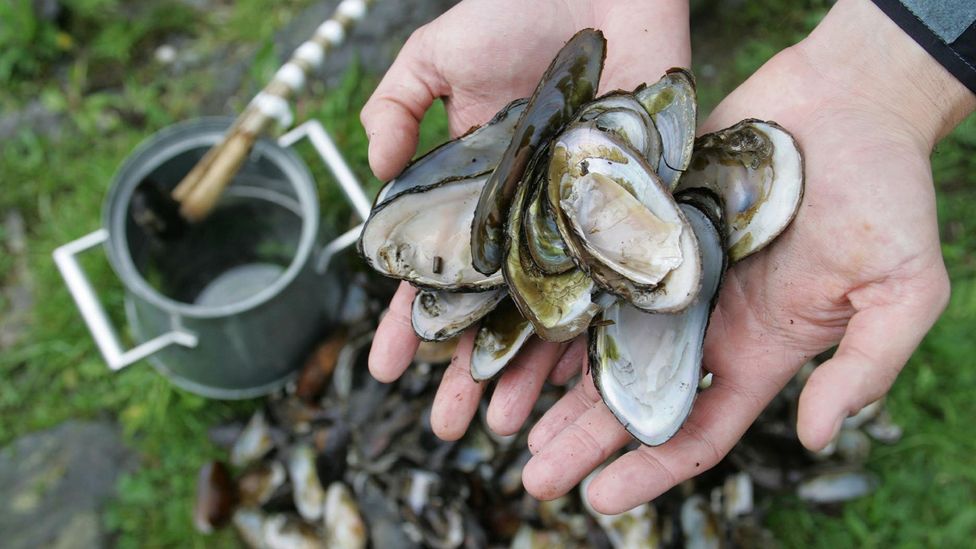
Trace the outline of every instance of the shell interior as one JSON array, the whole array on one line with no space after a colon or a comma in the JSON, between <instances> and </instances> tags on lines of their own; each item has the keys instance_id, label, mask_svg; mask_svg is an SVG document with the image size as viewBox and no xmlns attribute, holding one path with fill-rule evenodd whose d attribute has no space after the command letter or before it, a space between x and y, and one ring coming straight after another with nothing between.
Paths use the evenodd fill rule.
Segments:
<instances>
[{"instance_id":1,"label":"shell interior","mask_svg":"<svg viewBox=\"0 0 976 549\"><path fill-rule=\"evenodd\" d=\"M517 308L511 300L505 300L484 319L475 337L471 360L471 374L474 380L481 381L491 379L499 373L519 351L533 333L532 324L521 316Z\"/></svg>"},{"instance_id":2,"label":"shell interior","mask_svg":"<svg viewBox=\"0 0 976 549\"><path fill-rule=\"evenodd\" d=\"M465 178L487 173L495 168L512 137L516 123L524 110L529 99L523 98L511 102L495 115L491 121L459 138L447 142L414 161L394 179L384 186L376 200L377 205L403 192L420 187L426 187L448 179Z\"/></svg>"},{"instance_id":3,"label":"shell interior","mask_svg":"<svg viewBox=\"0 0 976 549\"><path fill-rule=\"evenodd\" d=\"M649 312L679 310L690 303L689 290L697 287L700 277L699 256L696 239L677 203L639 153L616 138L590 125L583 124L569 129L557 139L549 169L548 195L550 203L557 202L557 224L571 252L585 271L604 289ZM666 295L681 299L660 299Z\"/></svg>"},{"instance_id":4,"label":"shell interior","mask_svg":"<svg viewBox=\"0 0 976 549\"><path fill-rule=\"evenodd\" d=\"M508 294L503 288L481 292L453 292L422 290L417 293L412 306L411 319L413 328L418 337L425 341L443 341L456 336L491 312Z\"/></svg>"},{"instance_id":5,"label":"shell interior","mask_svg":"<svg viewBox=\"0 0 976 549\"><path fill-rule=\"evenodd\" d=\"M651 116L656 126L663 144L663 154L657 166L658 175L671 189L675 188L682 173L687 167L691 159L697 122L697 96L693 77L688 71L681 69L672 69L655 84L635 91L635 96Z\"/></svg>"},{"instance_id":6,"label":"shell interior","mask_svg":"<svg viewBox=\"0 0 976 549\"><path fill-rule=\"evenodd\" d=\"M537 149L554 136L574 117L581 106L593 99L599 83L606 51L606 42L601 31L593 29L583 29L573 36L558 53L540 81L518 123L506 150L485 186L476 209L471 234L472 257L474 266L479 272L488 275L498 270L503 262L504 230L509 209L527 166Z\"/></svg>"},{"instance_id":7,"label":"shell interior","mask_svg":"<svg viewBox=\"0 0 976 549\"><path fill-rule=\"evenodd\" d=\"M471 262L470 233L474 209L487 176L447 181L428 187L419 187L395 196L374 209L364 228L360 241L360 252L370 265L384 275L408 281L422 287L446 290L484 290L499 287L503 282L501 275L485 276L474 269Z\"/></svg>"},{"instance_id":8,"label":"shell interior","mask_svg":"<svg viewBox=\"0 0 976 549\"><path fill-rule=\"evenodd\" d=\"M678 191L703 187L712 191L722 198L730 257L736 262L765 247L787 227L797 212L803 194L803 163L799 147L791 135L775 123L755 120L745 120L729 128L699 138L691 165L681 180Z\"/></svg>"},{"instance_id":9,"label":"shell interior","mask_svg":"<svg viewBox=\"0 0 976 549\"><path fill-rule=\"evenodd\" d=\"M576 267L559 274L548 274L539 269L532 260L522 227L522 216L527 205L529 190L527 186L522 186L518 192L510 215L507 230L508 248L503 266L503 274L511 295L523 317L529 320L540 337L552 341L566 341L585 331L594 317L602 309L591 300L594 287L592 279ZM542 181L536 181L535 185L540 185Z\"/></svg>"},{"instance_id":10,"label":"shell interior","mask_svg":"<svg viewBox=\"0 0 976 549\"><path fill-rule=\"evenodd\" d=\"M657 445L664 443L675 434L690 412L700 378L703 341L713 299L717 292L724 267L724 252L718 230L705 215L699 212L690 212L689 219L702 249L703 269L702 287L694 303L680 314L648 314L621 302L611 305L601 316L602 322L591 330L590 362L594 370L594 381L605 403L628 431L644 444Z\"/></svg>"}]
</instances>

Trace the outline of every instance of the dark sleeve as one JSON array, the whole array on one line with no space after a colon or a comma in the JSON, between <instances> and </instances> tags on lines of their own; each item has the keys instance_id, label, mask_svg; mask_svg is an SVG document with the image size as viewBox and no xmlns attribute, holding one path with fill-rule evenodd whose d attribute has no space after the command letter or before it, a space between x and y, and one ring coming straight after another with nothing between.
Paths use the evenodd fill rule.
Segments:
<instances>
[{"instance_id":1,"label":"dark sleeve","mask_svg":"<svg viewBox=\"0 0 976 549\"><path fill-rule=\"evenodd\" d=\"M950 72L972 91L976 94L976 0L873 0L876 5Z\"/></svg>"}]
</instances>

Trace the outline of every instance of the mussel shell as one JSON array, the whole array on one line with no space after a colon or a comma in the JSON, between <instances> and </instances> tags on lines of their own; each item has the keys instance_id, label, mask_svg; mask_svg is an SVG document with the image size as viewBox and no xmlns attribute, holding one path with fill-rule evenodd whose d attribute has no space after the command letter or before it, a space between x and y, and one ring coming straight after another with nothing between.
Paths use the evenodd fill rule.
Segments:
<instances>
[{"instance_id":1,"label":"mussel shell","mask_svg":"<svg viewBox=\"0 0 976 549\"><path fill-rule=\"evenodd\" d=\"M527 165L538 147L552 137L575 116L578 109L593 98L598 88L606 51L606 42L601 31L586 28L574 35L560 51L544 74L517 124L513 137L497 167L485 185L475 212L471 235L472 258L475 269L489 276L500 268L503 260L504 232L508 211Z\"/></svg>"},{"instance_id":2,"label":"mussel shell","mask_svg":"<svg viewBox=\"0 0 976 549\"><path fill-rule=\"evenodd\" d=\"M683 232L680 238L684 259L681 265L669 273L655 290L650 292L635 291L631 304L645 312L662 313L678 313L690 306L698 294L702 281L702 257L695 231L689 230ZM719 227L707 214L691 204L679 204L680 209L691 224L696 216L705 216L713 226Z\"/></svg>"},{"instance_id":3,"label":"mussel shell","mask_svg":"<svg viewBox=\"0 0 976 549\"><path fill-rule=\"evenodd\" d=\"M802 155L794 137L774 122L746 119L729 128L703 136L696 142L694 156L678 187L679 192L703 187L711 190L722 198L730 257L734 261L740 260L768 245L787 227L794 217L802 200L804 180Z\"/></svg>"},{"instance_id":4,"label":"mussel shell","mask_svg":"<svg viewBox=\"0 0 976 549\"><path fill-rule=\"evenodd\" d=\"M834 470L822 472L804 479L797 487L797 496L802 500L816 504L832 504L845 502L862 497L871 493L878 487L880 483L876 475L868 471L847 467L841 467Z\"/></svg>"},{"instance_id":5,"label":"mussel shell","mask_svg":"<svg viewBox=\"0 0 976 549\"><path fill-rule=\"evenodd\" d=\"M443 341L456 336L491 312L507 295L505 288L483 292L455 293L439 291L422 290L417 293L412 306L411 319L415 333L424 341Z\"/></svg>"},{"instance_id":6,"label":"mussel shell","mask_svg":"<svg viewBox=\"0 0 976 549\"><path fill-rule=\"evenodd\" d=\"M333 549L365 549L368 544L368 537L367 528L354 496L346 485L338 481L331 484L326 491L323 516L324 520L324 546Z\"/></svg>"},{"instance_id":7,"label":"mussel shell","mask_svg":"<svg viewBox=\"0 0 976 549\"><path fill-rule=\"evenodd\" d=\"M447 180L425 187L416 187L403 192L375 207L365 225L359 241L360 254L372 268L387 276L408 281L420 287L451 291L483 291L501 286L503 281L500 273L487 277L474 270L471 264L470 235L471 226L470 221L487 176Z\"/></svg>"},{"instance_id":8,"label":"mussel shell","mask_svg":"<svg viewBox=\"0 0 976 549\"><path fill-rule=\"evenodd\" d=\"M547 274L560 274L576 267L559 232L556 216L549 206L549 202L544 189L545 185L536 185L523 212L523 227L525 244L533 261L540 271Z\"/></svg>"},{"instance_id":9,"label":"mussel shell","mask_svg":"<svg viewBox=\"0 0 976 549\"><path fill-rule=\"evenodd\" d=\"M524 318L530 321L537 335L549 341L566 341L585 331L590 322L601 308L591 300L594 289L593 281L582 271L574 267L559 274L548 274L538 268L532 260L523 227L522 217L529 204L530 193L543 184L544 180L537 177L545 175L544 166L539 166L538 170L534 169L529 173L533 181L521 186L518 190L510 212L506 234L506 255L502 270L512 298Z\"/></svg>"},{"instance_id":10,"label":"mussel shell","mask_svg":"<svg viewBox=\"0 0 976 549\"><path fill-rule=\"evenodd\" d=\"M663 154L657 168L659 176L671 189L675 188L682 173L689 165L692 154L697 123L697 96L693 75L685 69L672 68L659 81L652 85L635 90L634 95L652 117L663 144Z\"/></svg>"},{"instance_id":11,"label":"mussel shell","mask_svg":"<svg viewBox=\"0 0 976 549\"><path fill-rule=\"evenodd\" d=\"M641 442L650 445L663 444L675 434L689 414L696 394L701 368L703 342L709 317L725 266L724 252L718 229L703 215L690 216L702 251L703 276L701 289L695 302L680 314L647 314L620 302L607 308L590 331L590 361L594 382L605 403L627 430Z\"/></svg>"},{"instance_id":12,"label":"mussel shell","mask_svg":"<svg viewBox=\"0 0 976 549\"><path fill-rule=\"evenodd\" d=\"M532 324L521 316L518 309L511 300L504 300L483 320L475 337L470 366L473 380L480 381L491 379L501 371L517 353L533 333Z\"/></svg>"},{"instance_id":13,"label":"mussel shell","mask_svg":"<svg viewBox=\"0 0 976 549\"><path fill-rule=\"evenodd\" d=\"M428 187L444 180L470 177L488 173L496 167L511 139L517 122L528 102L528 98L521 98L513 101L500 110L489 122L480 127L471 129L468 133L458 138L447 142L415 160L402 171L397 177L386 184L377 197L376 206L403 192L419 187Z\"/></svg>"},{"instance_id":14,"label":"mussel shell","mask_svg":"<svg viewBox=\"0 0 976 549\"><path fill-rule=\"evenodd\" d=\"M227 466L222 461L209 461L199 471L197 482L196 499L194 509L194 524L199 532L208 533L227 524L231 519L238 501L238 494L236 486L232 480Z\"/></svg>"},{"instance_id":15,"label":"mussel shell","mask_svg":"<svg viewBox=\"0 0 976 549\"><path fill-rule=\"evenodd\" d=\"M292 484L295 507L303 518L309 521L318 520L322 515L323 505L325 501L325 491L318 474L316 466L316 455L314 450L310 445L302 443L297 445L293 448L287 464L288 474Z\"/></svg>"},{"instance_id":16,"label":"mussel shell","mask_svg":"<svg viewBox=\"0 0 976 549\"><path fill-rule=\"evenodd\" d=\"M651 312L659 310L653 305L655 292L673 294L668 285L675 280L657 270L657 279L636 279L610 258L600 256L573 224L562 203L571 185L585 173L599 174L611 179L632 195L656 216L671 224L679 224L681 231L676 243L682 254L681 263L698 261L697 243L685 216L653 170L638 152L617 138L587 123L572 126L556 140L548 173L547 193L551 207L557 212L557 225L570 252L580 267L601 287L643 309ZM683 304L675 303L663 310L676 310ZM697 276L695 269L681 270ZM668 281L663 287L657 282Z\"/></svg>"},{"instance_id":17,"label":"mussel shell","mask_svg":"<svg viewBox=\"0 0 976 549\"><path fill-rule=\"evenodd\" d=\"M640 151L651 166L659 166L663 149L661 137L652 118L631 92L615 91L604 95L583 106L577 118L579 122L593 121L599 129L613 133L629 144L636 150Z\"/></svg>"}]
</instances>

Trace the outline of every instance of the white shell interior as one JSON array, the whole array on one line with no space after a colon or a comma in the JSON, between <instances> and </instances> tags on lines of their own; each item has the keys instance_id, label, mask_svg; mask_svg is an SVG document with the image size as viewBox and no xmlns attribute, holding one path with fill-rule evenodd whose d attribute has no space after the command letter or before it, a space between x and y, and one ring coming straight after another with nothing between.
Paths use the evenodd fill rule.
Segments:
<instances>
[{"instance_id":1,"label":"white shell interior","mask_svg":"<svg viewBox=\"0 0 976 549\"><path fill-rule=\"evenodd\" d=\"M505 288L480 292L419 291L414 300L411 315L413 328L418 337L426 341L442 341L455 336L488 314L507 294Z\"/></svg>"},{"instance_id":2,"label":"white shell interior","mask_svg":"<svg viewBox=\"0 0 976 549\"><path fill-rule=\"evenodd\" d=\"M477 381L489 380L499 373L518 352L534 332L531 323L525 320L517 328L517 335L509 345L504 344L498 336L483 326L479 330L476 336L475 343L471 358L471 375Z\"/></svg>"},{"instance_id":3,"label":"white shell interior","mask_svg":"<svg viewBox=\"0 0 976 549\"><path fill-rule=\"evenodd\" d=\"M572 181L568 195L562 199L560 205L576 233L593 256L606 266L637 284L654 286L682 263L682 251L679 240L682 230L681 219L673 215L669 219L660 217L614 181L599 173L589 173ZM667 215L667 208L655 208Z\"/></svg>"},{"instance_id":4,"label":"white shell interior","mask_svg":"<svg viewBox=\"0 0 976 549\"><path fill-rule=\"evenodd\" d=\"M635 296L633 304L643 310L650 312L677 312L689 306L700 290L702 279L702 263L700 247L694 230L686 230L681 233L679 244L681 248L682 263L665 277L660 286L653 291ZM679 206L693 228L708 221L704 213L693 206L681 203Z\"/></svg>"},{"instance_id":5,"label":"white shell interior","mask_svg":"<svg viewBox=\"0 0 976 549\"><path fill-rule=\"evenodd\" d=\"M620 302L608 308L602 318L614 323L595 329L595 359L599 372L596 381L604 402L627 429L644 444L657 445L664 443L675 434L690 412L699 381L702 356L702 344L711 307L711 301L718 288L723 266L723 253L718 233L704 215L694 225L703 255L703 280L701 289L693 305L680 314L649 314Z\"/></svg>"},{"instance_id":6,"label":"white shell interior","mask_svg":"<svg viewBox=\"0 0 976 549\"><path fill-rule=\"evenodd\" d=\"M801 202L803 187L803 171L801 154L792 136L776 125L757 121L748 123L767 136L772 141L772 161L756 171L741 164L728 164L716 161L708 161L702 169L692 169L685 173L680 184L681 188L708 187L721 196L726 212L727 244L732 260L739 260L765 247L790 224Z\"/></svg>"},{"instance_id":7,"label":"white shell interior","mask_svg":"<svg viewBox=\"0 0 976 549\"><path fill-rule=\"evenodd\" d=\"M364 227L362 238L362 251L372 266L383 274L406 280L422 286L440 289L458 289L466 287L481 289L496 287L503 283L500 272L488 277L473 269L470 244L471 224L476 206L487 176L449 182L423 192L399 194L384 206L376 210Z\"/></svg>"}]
</instances>

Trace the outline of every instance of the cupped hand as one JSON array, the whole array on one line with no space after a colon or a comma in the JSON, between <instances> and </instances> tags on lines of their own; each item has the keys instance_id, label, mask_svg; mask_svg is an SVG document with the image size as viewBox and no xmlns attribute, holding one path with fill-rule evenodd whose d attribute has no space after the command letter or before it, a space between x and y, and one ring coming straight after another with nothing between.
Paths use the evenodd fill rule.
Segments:
<instances>
[{"instance_id":1,"label":"cupped hand","mask_svg":"<svg viewBox=\"0 0 976 549\"><path fill-rule=\"evenodd\" d=\"M749 116L777 121L795 135L805 156L806 194L793 224L769 248L734 266L728 273L706 335L704 367L714 375L712 386L700 393L691 416L673 439L659 447L642 446L612 461L589 485L587 497L597 510L614 514L656 497L672 486L715 465L732 447L765 406L809 358L839 343L835 356L814 371L799 401L798 432L803 444L814 451L825 446L838 431L844 418L885 393L947 303L950 287L941 254L929 157L934 142L973 107L973 97L867 0L842 0L809 40L774 57L718 107L700 131L716 131ZM535 455L523 471L523 482L530 493L545 500L564 494L585 476L632 440L600 399L588 374L548 412L530 432L529 445ZM862 52L881 46L900 58L888 65L880 58L867 61ZM899 70L916 62L915 80L894 78ZM869 21L874 35L861 29L860 45L848 33ZM828 31L841 20L840 39ZM944 99L952 94L962 98L952 106ZM933 83L945 83L942 91L925 88ZM824 56L823 46L836 50ZM852 57L837 60L845 51Z\"/></svg>"},{"instance_id":2,"label":"cupped hand","mask_svg":"<svg viewBox=\"0 0 976 549\"><path fill-rule=\"evenodd\" d=\"M538 0L530 3L519 0L465 0L431 23L417 30L410 38L360 114L370 140L369 162L377 177L385 181L395 176L416 152L419 123L435 99L444 98L452 136L460 135L471 127L488 121L499 109L513 99L530 95L555 54L574 33L588 26L602 30L608 41L608 52L600 90L631 89L644 82L655 82L669 67L689 65L690 55L687 2L663 0ZM506 369L495 387L487 417L490 428L503 435L517 431L529 414L546 378L563 382L577 371L583 345L551 344L533 338ZM462 436L476 411L486 385L472 380L469 369L474 333L465 333L435 397L431 421L435 433L448 440ZM370 373L380 381L393 382L408 367L419 344L410 324L410 309L415 290L403 282L377 330L369 358Z\"/></svg>"}]
</instances>

